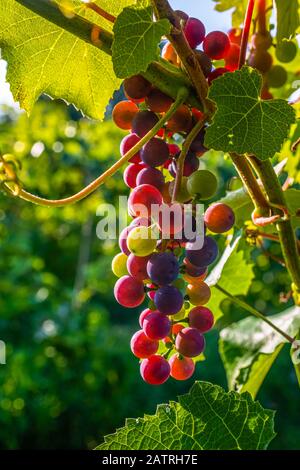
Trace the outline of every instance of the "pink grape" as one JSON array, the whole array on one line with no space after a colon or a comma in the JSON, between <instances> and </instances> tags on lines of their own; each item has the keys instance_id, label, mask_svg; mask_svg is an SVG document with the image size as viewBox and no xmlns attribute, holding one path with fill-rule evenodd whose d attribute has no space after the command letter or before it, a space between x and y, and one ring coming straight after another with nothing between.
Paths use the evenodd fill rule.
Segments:
<instances>
[{"instance_id":1,"label":"pink grape","mask_svg":"<svg viewBox=\"0 0 300 470\"><path fill-rule=\"evenodd\" d=\"M116 283L114 289L114 293L115 297L119 304L125 307L129 308L133 308L139 306L143 302L145 297L144 287L144 283L130 276L127 275L120 278Z\"/></svg>"},{"instance_id":2,"label":"pink grape","mask_svg":"<svg viewBox=\"0 0 300 470\"><path fill-rule=\"evenodd\" d=\"M189 357L196 357L200 355L204 351L205 345L205 340L203 336L196 328L192 328L188 327L183 329L178 333L176 337L175 344L177 351L184 356Z\"/></svg>"},{"instance_id":3,"label":"pink grape","mask_svg":"<svg viewBox=\"0 0 300 470\"><path fill-rule=\"evenodd\" d=\"M147 184L143 184L135 188L131 193L129 197L128 204L129 209L130 213L136 216L150 216L152 211L152 205L161 205L163 200L161 194L158 189L151 185ZM138 207L142 205L144 207Z\"/></svg>"},{"instance_id":4,"label":"pink grape","mask_svg":"<svg viewBox=\"0 0 300 470\"><path fill-rule=\"evenodd\" d=\"M142 257L138 257L132 254L130 254L127 260L127 269L129 274L134 278L140 281L142 281L148 278L147 269L147 264L150 258L150 256Z\"/></svg>"},{"instance_id":5,"label":"pink grape","mask_svg":"<svg viewBox=\"0 0 300 470\"><path fill-rule=\"evenodd\" d=\"M206 33L204 24L199 20L195 18L191 17L187 20L187 21L184 28L184 33L187 40L191 48L194 49L203 42Z\"/></svg>"},{"instance_id":6,"label":"pink grape","mask_svg":"<svg viewBox=\"0 0 300 470\"><path fill-rule=\"evenodd\" d=\"M143 331L145 332L146 336L153 340L160 340L164 338L169 335L171 327L171 323L168 317L164 315L159 312L153 312L145 317L143 321Z\"/></svg>"},{"instance_id":7,"label":"pink grape","mask_svg":"<svg viewBox=\"0 0 300 470\"><path fill-rule=\"evenodd\" d=\"M144 330L138 330L133 336L130 343L131 349L133 354L137 357L141 359L147 358L150 357L157 352L159 345L158 341L151 340L151 339L147 337L143 331Z\"/></svg>"},{"instance_id":8,"label":"pink grape","mask_svg":"<svg viewBox=\"0 0 300 470\"><path fill-rule=\"evenodd\" d=\"M143 380L149 384L154 385L160 385L167 381L170 375L170 366L167 360L161 356L157 355L153 355L148 358L143 360L140 367L140 372Z\"/></svg>"},{"instance_id":9,"label":"pink grape","mask_svg":"<svg viewBox=\"0 0 300 470\"><path fill-rule=\"evenodd\" d=\"M210 309L207 308L202 306L197 306L192 309L189 313L189 323L190 327L195 328L202 333L206 333L208 331L213 327L214 321L214 317Z\"/></svg>"},{"instance_id":10,"label":"pink grape","mask_svg":"<svg viewBox=\"0 0 300 470\"><path fill-rule=\"evenodd\" d=\"M122 140L120 147L120 151L122 157L123 156L132 149L135 145L139 143L140 139L136 134L133 133L128 135ZM141 161L139 152L137 152L129 161L129 162L134 163L138 163Z\"/></svg>"}]
</instances>

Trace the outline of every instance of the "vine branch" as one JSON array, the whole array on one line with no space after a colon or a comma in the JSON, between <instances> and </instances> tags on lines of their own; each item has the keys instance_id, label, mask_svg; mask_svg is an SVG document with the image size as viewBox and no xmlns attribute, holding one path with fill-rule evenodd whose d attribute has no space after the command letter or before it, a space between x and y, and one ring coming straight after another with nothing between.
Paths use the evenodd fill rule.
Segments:
<instances>
[{"instance_id":1,"label":"vine branch","mask_svg":"<svg viewBox=\"0 0 300 470\"><path fill-rule=\"evenodd\" d=\"M44 206L53 207L61 207L75 203L85 198L98 189L100 185L104 183L107 179L113 175L131 158L152 138L154 137L161 128L172 116L185 100L188 92L184 87L180 91L176 100L165 114L153 128L128 152L106 171L79 192L67 198L55 200L51 200L34 195L20 188L16 194L9 188L9 183L5 183L5 186L11 195L15 196L32 203Z\"/></svg>"},{"instance_id":2,"label":"vine branch","mask_svg":"<svg viewBox=\"0 0 300 470\"><path fill-rule=\"evenodd\" d=\"M243 32L242 31L241 47L239 61L239 69L245 64L248 44L249 36L252 20L255 3L255 0L248 0L248 4L245 17Z\"/></svg>"}]
</instances>

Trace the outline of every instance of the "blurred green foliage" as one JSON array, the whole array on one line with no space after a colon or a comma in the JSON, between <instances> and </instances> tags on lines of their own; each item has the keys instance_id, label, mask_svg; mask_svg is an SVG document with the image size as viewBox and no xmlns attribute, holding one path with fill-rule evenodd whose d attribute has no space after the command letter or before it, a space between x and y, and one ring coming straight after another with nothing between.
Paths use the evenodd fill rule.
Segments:
<instances>
[{"instance_id":1,"label":"blurred green foliage","mask_svg":"<svg viewBox=\"0 0 300 470\"><path fill-rule=\"evenodd\" d=\"M137 327L138 311L123 310L113 299L114 277L110 269L111 259L118 250L116 242L98 240L96 236L96 209L101 202L109 202L117 205L118 194L128 194L120 173L114 177L94 195L75 206L57 209L40 207L0 194L0 337L7 345L7 365L0 365L0 445L1 449L20 448L93 448L101 441L103 436L123 424L125 417L135 417L154 412L156 404L167 401L188 390L193 380L183 383L171 381L159 388L150 388L140 380L137 360L132 356L129 347L130 336ZM45 197L57 198L69 195L79 190L119 157L119 143L123 134L109 121L100 124L80 118L77 112L60 102L40 100L30 118L23 114L16 116L10 109L1 115L0 130L0 148L2 153L14 153L22 164L20 178L26 188ZM299 414L300 406L295 374L290 363L287 350L274 367L259 397L264 405L278 410L277 419L278 436L272 444L273 448L300 448ZM284 309L279 298L279 293L288 291L289 280L284 270L266 255L255 249L251 254L256 262L256 279L252 285L249 301L265 313L270 314ZM224 371L217 350L217 330L208 335L207 361L198 364L195 378L208 380L226 387ZM220 196L224 195L227 183L234 174L230 163L218 153L203 161L220 175ZM223 306L224 316L219 324L227 324L246 315L226 301ZM265 248L280 256L278 244L271 244Z\"/></svg>"}]
</instances>

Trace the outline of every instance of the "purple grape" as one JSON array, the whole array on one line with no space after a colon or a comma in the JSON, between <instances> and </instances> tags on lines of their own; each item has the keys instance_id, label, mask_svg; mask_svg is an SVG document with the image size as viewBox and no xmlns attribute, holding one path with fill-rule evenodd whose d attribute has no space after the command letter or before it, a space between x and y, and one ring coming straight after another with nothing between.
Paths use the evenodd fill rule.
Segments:
<instances>
[{"instance_id":1,"label":"purple grape","mask_svg":"<svg viewBox=\"0 0 300 470\"><path fill-rule=\"evenodd\" d=\"M206 267L200 267L200 268L191 264L189 260L186 257L184 260L185 269L187 274L192 277L199 277L206 273L207 269Z\"/></svg>"},{"instance_id":2,"label":"purple grape","mask_svg":"<svg viewBox=\"0 0 300 470\"><path fill-rule=\"evenodd\" d=\"M147 272L150 279L156 284L163 286L171 283L178 277L179 273L179 264L176 256L172 253L166 252L161 253L156 253L152 255L147 264Z\"/></svg>"},{"instance_id":3,"label":"purple grape","mask_svg":"<svg viewBox=\"0 0 300 470\"><path fill-rule=\"evenodd\" d=\"M191 152L190 151L186 157L184 165L183 176L188 177L193 173L198 170L199 166L199 160L195 154ZM174 177L175 177L177 172L177 164L174 160L171 164L171 172L169 168L170 174Z\"/></svg>"},{"instance_id":4,"label":"purple grape","mask_svg":"<svg viewBox=\"0 0 300 470\"><path fill-rule=\"evenodd\" d=\"M157 309L162 313L166 315L174 315L179 312L182 308L184 300L181 292L176 287L169 285L159 288L156 292L154 298L154 302Z\"/></svg>"},{"instance_id":5,"label":"purple grape","mask_svg":"<svg viewBox=\"0 0 300 470\"><path fill-rule=\"evenodd\" d=\"M171 327L171 322L167 316L159 312L153 312L145 317L143 321L143 330L147 337L153 340L159 340L163 339L169 335Z\"/></svg>"},{"instance_id":6,"label":"purple grape","mask_svg":"<svg viewBox=\"0 0 300 470\"><path fill-rule=\"evenodd\" d=\"M203 335L195 328L188 328L183 329L177 334L175 343L177 351L185 357L196 357L200 355L205 348L205 340Z\"/></svg>"},{"instance_id":7,"label":"purple grape","mask_svg":"<svg viewBox=\"0 0 300 470\"><path fill-rule=\"evenodd\" d=\"M169 158L169 148L167 143L163 140L159 138L153 138L142 148L141 153L141 158L143 162L151 167L155 167L163 165Z\"/></svg>"},{"instance_id":8,"label":"purple grape","mask_svg":"<svg viewBox=\"0 0 300 470\"><path fill-rule=\"evenodd\" d=\"M159 191L162 191L163 187L164 187L165 179L162 172L155 168L150 167L142 169L143 170L138 173L138 178L137 176L136 182L138 186L144 184L149 184L156 187Z\"/></svg>"},{"instance_id":9,"label":"purple grape","mask_svg":"<svg viewBox=\"0 0 300 470\"><path fill-rule=\"evenodd\" d=\"M208 149L204 146L204 142L206 129L204 128L202 128L193 141L190 147L190 151L197 153L203 153L207 151Z\"/></svg>"},{"instance_id":10,"label":"purple grape","mask_svg":"<svg viewBox=\"0 0 300 470\"><path fill-rule=\"evenodd\" d=\"M139 136L141 138L145 136L158 122L159 120L157 116L154 112L145 110L143 111L139 111L135 116L132 123L132 132Z\"/></svg>"},{"instance_id":11,"label":"purple grape","mask_svg":"<svg viewBox=\"0 0 300 470\"><path fill-rule=\"evenodd\" d=\"M213 263L216 259L218 255L218 246L216 242L212 237L206 236L204 239L203 247L199 249L196 245L200 242L197 238L195 242L190 242L186 244L186 256L190 263L198 267L206 267Z\"/></svg>"}]
</instances>

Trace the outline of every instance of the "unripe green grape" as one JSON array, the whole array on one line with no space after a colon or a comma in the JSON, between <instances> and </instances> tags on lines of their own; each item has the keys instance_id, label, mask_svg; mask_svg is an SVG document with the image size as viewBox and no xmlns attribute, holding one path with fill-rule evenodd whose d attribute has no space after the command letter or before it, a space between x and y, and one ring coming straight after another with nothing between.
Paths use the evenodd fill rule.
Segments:
<instances>
[{"instance_id":1,"label":"unripe green grape","mask_svg":"<svg viewBox=\"0 0 300 470\"><path fill-rule=\"evenodd\" d=\"M172 319L176 321L179 321L185 318L186 314L186 309L183 307L178 313L172 316Z\"/></svg>"},{"instance_id":2,"label":"unripe green grape","mask_svg":"<svg viewBox=\"0 0 300 470\"><path fill-rule=\"evenodd\" d=\"M119 278L123 276L128 275L127 266L127 259L128 257L123 253L119 253L113 258L112 263L112 272Z\"/></svg>"},{"instance_id":3,"label":"unripe green grape","mask_svg":"<svg viewBox=\"0 0 300 470\"><path fill-rule=\"evenodd\" d=\"M281 41L283 42L278 43L276 47L276 57L279 61L283 63L287 63L290 62L294 60L297 54L297 48L296 44L292 41Z\"/></svg>"},{"instance_id":4,"label":"unripe green grape","mask_svg":"<svg viewBox=\"0 0 300 470\"><path fill-rule=\"evenodd\" d=\"M194 173L188 178L187 185L187 189L190 195L194 196L202 200L206 200L211 198L217 191L218 183L216 176L210 171L206 170L199 170Z\"/></svg>"},{"instance_id":5,"label":"unripe green grape","mask_svg":"<svg viewBox=\"0 0 300 470\"><path fill-rule=\"evenodd\" d=\"M135 256L144 257L152 254L156 247L157 241L154 235L152 227L139 226L133 229L130 233L127 239L127 244L128 248Z\"/></svg>"},{"instance_id":6,"label":"unripe green grape","mask_svg":"<svg viewBox=\"0 0 300 470\"><path fill-rule=\"evenodd\" d=\"M191 196L187 188L187 183L188 179L187 177L183 177L181 182L181 186L179 191L178 192L176 197L176 201L180 203L184 203L190 200L191 200ZM169 184L169 193L171 197L173 194L175 182L175 180Z\"/></svg>"},{"instance_id":7,"label":"unripe green grape","mask_svg":"<svg viewBox=\"0 0 300 470\"><path fill-rule=\"evenodd\" d=\"M288 78L288 75L285 69L280 65L274 65L269 71L267 75L267 77L268 85L273 88L279 88L283 86L286 82Z\"/></svg>"}]
</instances>

